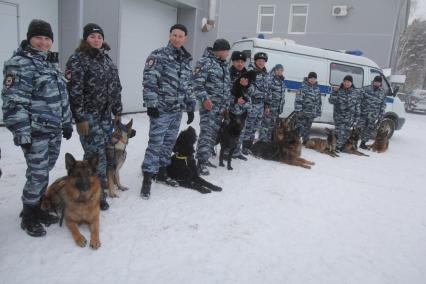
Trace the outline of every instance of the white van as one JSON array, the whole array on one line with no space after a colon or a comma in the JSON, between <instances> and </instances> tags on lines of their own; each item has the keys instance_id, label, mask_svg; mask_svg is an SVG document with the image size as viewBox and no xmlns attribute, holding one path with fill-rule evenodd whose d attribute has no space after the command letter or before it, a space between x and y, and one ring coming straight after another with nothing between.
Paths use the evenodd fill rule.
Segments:
<instances>
[{"instance_id":1,"label":"white van","mask_svg":"<svg viewBox=\"0 0 426 284\"><path fill-rule=\"evenodd\" d=\"M383 77L383 86L387 95L387 105L385 115L386 118L391 118L387 120L390 136L396 130L401 129L405 121L404 114L405 113L403 103L395 95L397 91L392 89L389 83L383 75L382 71L376 63L365 57L353 55L342 52L300 45L290 40L268 40L256 38L250 38L235 42L232 47L232 51L237 50L244 52L248 57L247 64L251 61L257 52L264 52L268 54L268 61L266 65L268 71L276 64L281 63L284 67L285 82L287 89L286 93L284 110L281 116L286 116L294 110L294 105L295 95L301 86L304 77L307 77L308 73L312 71L316 72L318 76L318 82L322 95L322 116L317 118L315 122L334 124L333 117L333 107L328 100L333 88L338 87L342 81L345 75L352 75L354 86L358 88L369 85L375 76L379 75Z\"/></svg>"}]
</instances>

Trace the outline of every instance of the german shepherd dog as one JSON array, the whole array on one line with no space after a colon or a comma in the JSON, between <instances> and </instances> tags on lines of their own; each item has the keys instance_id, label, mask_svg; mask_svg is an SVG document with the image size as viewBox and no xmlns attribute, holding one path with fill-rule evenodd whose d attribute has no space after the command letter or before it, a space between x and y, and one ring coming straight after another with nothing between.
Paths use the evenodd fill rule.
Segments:
<instances>
[{"instance_id":1,"label":"german shepherd dog","mask_svg":"<svg viewBox=\"0 0 426 284\"><path fill-rule=\"evenodd\" d=\"M73 238L78 246L83 247L87 245L87 239L79 232L78 225L82 223L87 223L91 232L90 247L97 250L101 245L99 237L100 196L101 192L101 187L100 180L97 174L98 155L89 160L77 161L71 154L67 153L65 157L66 168L68 172L68 175L58 179L48 187L41 205L42 210L57 212L62 212L62 216L71 232Z\"/></svg>"},{"instance_id":2,"label":"german shepherd dog","mask_svg":"<svg viewBox=\"0 0 426 284\"><path fill-rule=\"evenodd\" d=\"M360 130L357 128L353 128L350 136L345 144L343 148L343 152L345 153L352 154L360 156L370 156L358 150L358 144L360 137Z\"/></svg>"},{"instance_id":3,"label":"german shepherd dog","mask_svg":"<svg viewBox=\"0 0 426 284\"><path fill-rule=\"evenodd\" d=\"M220 129L218 135L217 143L220 143L221 147L219 158L219 166L224 167L224 156L225 148L229 150L227 158L227 170L233 170L231 163L233 154L238 144L239 139L242 131L245 125L245 121L247 117L247 110L241 114L235 114L231 112L229 114L229 122L223 121Z\"/></svg>"},{"instance_id":4,"label":"german shepherd dog","mask_svg":"<svg viewBox=\"0 0 426 284\"><path fill-rule=\"evenodd\" d=\"M384 152L388 149L389 145L389 139L388 135L389 133L387 129L385 129L381 124L379 128L377 131L377 133L374 141L373 144L366 146L370 149L371 149L375 152L382 153Z\"/></svg>"},{"instance_id":5,"label":"german shepherd dog","mask_svg":"<svg viewBox=\"0 0 426 284\"><path fill-rule=\"evenodd\" d=\"M329 155L333 157L339 157L339 156L336 152L336 143L337 141L336 136L334 130L331 130L327 128L325 128L325 130L327 134L327 139L315 138L311 138L306 142L305 146L308 148L313 149L321 153L323 153Z\"/></svg>"},{"instance_id":6,"label":"german shepherd dog","mask_svg":"<svg viewBox=\"0 0 426 284\"><path fill-rule=\"evenodd\" d=\"M286 119L277 119L277 120L274 132L274 141L272 147L268 147L269 142L257 142L252 146L251 150L254 155L263 158L272 157L272 160L274 160L291 165L298 166L309 169L316 163L307 160L300 157L302 145L298 131L295 124L295 115L293 111ZM265 148L269 148L266 153L262 152Z\"/></svg>"},{"instance_id":7,"label":"german shepherd dog","mask_svg":"<svg viewBox=\"0 0 426 284\"><path fill-rule=\"evenodd\" d=\"M190 126L185 130L180 133L176 141L173 151L174 153L171 159L171 164L167 168L168 175L179 183L180 186L192 189L204 194L213 191L222 191L221 187L212 184L200 177L199 173L197 169L194 155L195 151L194 146L197 140L196 130Z\"/></svg>"},{"instance_id":8,"label":"german shepherd dog","mask_svg":"<svg viewBox=\"0 0 426 284\"><path fill-rule=\"evenodd\" d=\"M114 124L114 129L110 141L107 145L106 150L108 166L107 168L108 188L108 193L110 197L119 197L115 190L117 188L122 191L128 190L128 187L122 185L120 181L120 177L119 172L124 163L126 159L127 152L126 151L126 147L130 139L136 135L136 131L132 129L133 119L131 119L130 122L125 125L120 122Z\"/></svg>"}]
</instances>

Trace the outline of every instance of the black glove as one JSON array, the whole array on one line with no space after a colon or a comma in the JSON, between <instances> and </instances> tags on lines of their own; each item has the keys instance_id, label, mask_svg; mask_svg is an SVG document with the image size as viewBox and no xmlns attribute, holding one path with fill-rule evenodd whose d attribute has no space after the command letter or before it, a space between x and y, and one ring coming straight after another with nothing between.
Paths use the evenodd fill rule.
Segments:
<instances>
[{"instance_id":1,"label":"black glove","mask_svg":"<svg viewBox=\"0 0 426 284\"><path fill-rule=\"evenodd\" d=\"M71 138L73 130L72 128L65 128L62 130L62 134L63 138L66 138L64 139L69 140Z\"/></svg>"},{"instance_id":2,"label":"black glove","mask_svg":"<svg viewBox=\"0 0 426 284\"><path fill-rule=\"evenodd\" d=\"M194 113L192 110L191 112L187 112L188 120L187 119L187 124L191 124L193 122L194 118Z\"/></svg>"},{"instance_id":3,"label":"black glove","mask_svg":"<svg viewBox=\"0 0 426 284\"><path fill-rule=\"evenodd\" d=\"M153 118L158 118L160 114L159 115L159 111L157 107L148 107L147 110L148 117L149 116Z\"/></svg>"},{"instance_id":4,"label":"black glove","mask_svg":"<svg viewBox=\"0 0 426 284\"><path fill-rule=\"evenodd\" d=\"M25 151L29 151L31 148L32 144L30 143L23 143L25 144L21 144L20 147Z\"/></svg>"}]
</instances>

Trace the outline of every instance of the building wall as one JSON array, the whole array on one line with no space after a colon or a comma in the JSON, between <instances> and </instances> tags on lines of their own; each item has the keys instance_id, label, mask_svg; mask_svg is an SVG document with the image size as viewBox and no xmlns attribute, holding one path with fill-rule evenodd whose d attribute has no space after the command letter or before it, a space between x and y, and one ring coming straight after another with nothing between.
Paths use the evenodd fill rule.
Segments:
<instances>
[{"instance_id":1,"label":"building wall","mask_svg":"<svg viewBox=\"0 0 426 284\"><path fill-rule=\"evenodd\" d=\"M343 1L327 0L266 0L251 1L237 0L221 1L221 6L219 11L220 21L218 35L233 41L240 40L243 36L250 37L257 37L258 4L276 4L274 30L273 34L267 34L266 38L276 37L289 38L301 44L324 48L341 50L360 49L364 51L364 55L372 59L382 67L390 66L390 61L394 39L395 29L403 29L404 25L395 26L399 14L400 23L406 22L406 14L400 12L401 7L405 7L400 3L406 0L378 0L374 1L364 0L347 0ZM290 4L309 4L309 8L306 34L288 34L290 11ZM332 16L332 5L346 5L350 8L348 16L340 17ZM236 7L240 7L237 11ZM245 16L238 16L240 14Z\"/></svg>"}]
</instances>

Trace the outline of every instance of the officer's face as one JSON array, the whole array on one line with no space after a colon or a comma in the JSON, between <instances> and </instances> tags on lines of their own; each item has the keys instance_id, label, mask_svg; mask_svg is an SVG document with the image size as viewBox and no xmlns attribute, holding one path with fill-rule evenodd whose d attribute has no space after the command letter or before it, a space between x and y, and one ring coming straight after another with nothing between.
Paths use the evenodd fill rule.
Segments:
<instances>
[{"instance_id":1,"label":"officer's face","mask_svg":"<svg viewBox=\"0 0 426 284\"><path fill-rule=\"evenodd\" d=\"M348 80L344 80L343 82L344 88L348 89L349 88L352 86L352 82Z\"/></svg>"},{"instance_id":2,"label":"officer's face","mask_svg":"<svg viewBox=\"0 0 426 284\"><path fill-rule=\"evenodd\" d=\"M379 88L381 85L381 83L376 81L374 81L373 84L374 87Z\"/></svg>"},{"instance_id":3,"label":"officer's face","mask_svg":"<svg viewBox=\"0 0 426 284\"><path fill-rule=\"evenodd\" d=\"M240 59L236 60L235 59L232 63L235 69L239 71L240 71L244 68L245 64L244 60Z\"/></svg>"},{"instance_id":4,"label":"officer's face","mask_svg":"<svg viewBox=\"0 0 426 284\"><path fill-rule=\"evenodd\" d=\"M261 69L265 67L266 62L265 59L258 59L255 61L255 65L259 68Z\"/></svg>"},{"instance_id":5,"label":"officer's face","mask_svg":"<svg viewBox=\"0 0 426 284\"><path fill-rule=\"evenodd\" d=\"M185 44L187 40L187 35L186 37L185 32L179 29L173 29L170 34L169 39L172 45L176 48L180 48Z\"/></svg>"},{"instance_id":6,"label":"officer's face","mask_svg":"<svg viewBox=\"0 0 426 284\"><path fill-rule=\"evenodd\" d=\"M89 45L93 48L101 49L103 42L103 38L101 34L99 33L92 33L87 37L87 41Z\"/></svg>"},{"instance_id":7,"label":"officer's face","mask_svg":"<svg viewBox=\"0 0 426 284\"><path fill-rule=\"evenodd\" d=\"M317 79L313 77L312 77L308 79L308 82L312 85L314 85L317 81Z\"/></svg>"},{"instance_id":8,"label":"officer's face","mask_svg":"<svg viewBox=\"0 0 426 284\"><path fill-rule=\"evenodd\" d=\"M283 76L284 70L282 69L276 69L275 72L276 75L279 76Z\"/></svg>"},{"instance_id":9,"label":"officer's face","mask_svg":"<svg viewBox=\"0 0 426 284\"><path fill-rule=\"evenodd\" d=\"M216 51L214 52L216 56L222 60L226 60L226 59L229 55L230 51L228 50L219 50L221 51Z\"/></svg>"},{"instance_id":10,"label":"officer's face","mask_svg":"<svg viewBox=\"0 0 426 284\"><path fill-rule=\"evenodd\" d=\"M53 42L49 37L41 36L35 36L30 38L30 45L34 48L38 50L46 52L50 50L52 46Z\"/></svg>"}]
</instances>

